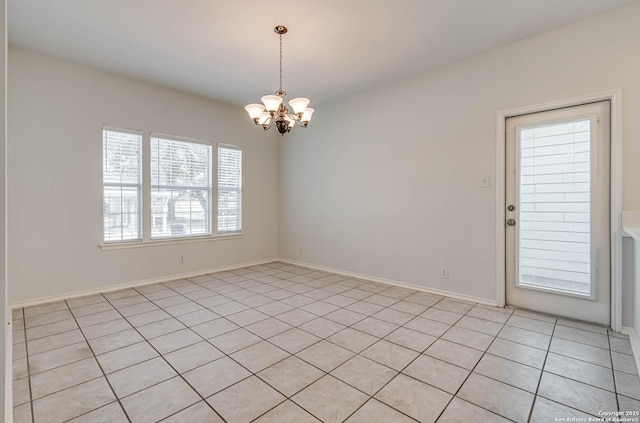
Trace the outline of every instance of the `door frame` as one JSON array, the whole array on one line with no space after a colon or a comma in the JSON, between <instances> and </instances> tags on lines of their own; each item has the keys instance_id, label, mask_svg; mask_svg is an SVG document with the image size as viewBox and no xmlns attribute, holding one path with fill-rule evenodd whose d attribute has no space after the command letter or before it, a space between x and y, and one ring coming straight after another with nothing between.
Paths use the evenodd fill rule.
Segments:
<instances>
[{"instance_id":1,"label":"door frame","mask_svg":"<svg viewBox=\"0 0 640 423\"><path fill-rule=\"evenodd\" d=\"M615 331L621 331L622 327L622 231L621 222L622 200L622 89L552 101L535 105L505 110L497 112L496 129L496 171L495 175L496 203L496 255L497 307L504 307L506 303L506 283L505 210L505 174L506 122L507 118L525 114L529 114L601 101L610 101L611 109L610 192L610 225L611 247L611 328Z\"/></svg>"}]
</instances>

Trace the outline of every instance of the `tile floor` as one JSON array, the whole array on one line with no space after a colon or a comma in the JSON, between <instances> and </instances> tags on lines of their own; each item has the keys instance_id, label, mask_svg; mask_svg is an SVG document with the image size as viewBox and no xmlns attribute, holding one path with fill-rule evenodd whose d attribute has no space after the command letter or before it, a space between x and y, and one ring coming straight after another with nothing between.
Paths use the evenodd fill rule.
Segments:
<instances>
[{"instance_id":1,"label":"tile floor","mask_svg":"<svg viewBox=\"0 0 640 423\"><path fill-rule=\"evenodd\" d=\"M555 422L555 418L599 416L599 412L640 411L640 382L628 338L600 327L517 310L498 309L275 262L252 267L14 310L14 422L178 422L279 423L344 422L352 423L467 422Z\"/></svg>"}]
</instances>

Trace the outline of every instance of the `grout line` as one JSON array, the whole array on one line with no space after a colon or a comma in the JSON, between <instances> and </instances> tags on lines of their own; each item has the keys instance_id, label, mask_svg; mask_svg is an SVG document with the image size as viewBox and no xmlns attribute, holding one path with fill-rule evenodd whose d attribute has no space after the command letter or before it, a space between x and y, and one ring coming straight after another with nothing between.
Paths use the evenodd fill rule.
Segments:
<instances>
[{"instance_id":1,"label":"grout line","mask_svg":"<svg viewBox=\"0 0 640 423\"><path fill-rule=\"evenodd\" d=\"M31 422L35 422L34 408L33 404L34 402L32 390L31 376L31 372L29 356L29 351L27 335L26 320L26 316L23 307L22 311L24 322L23 328L25 340L25 357L27 370L27 374L29 390L29 401L31 418Z\"/></svg>"},{"instance_id":2,"label":"grout line","mask_svg":"<svg viewBox=\"0 0 640 423\"><path fill-rule=\"evenodd\" d=\"M612 372L613 384L615 399L618 410L619 411L624 411L620 409L620 404L618 396L616 378L615 370L613 366L613 355L611 351L611 344L610 335L607 334L607 339L609 344L610 352L609 357L610 355L612 369L611 367Z\"/></svg>"},{"instance_id":3,"label":"grout line","mask_svg":"<svg viewBox=\"0 0 640 423\"><path fill-rule=\"evenodd\" d=\"M529 413L527 420L528 423L533 416L533 412L538 395L539 390L543 375L544 375L544 371L549 354L549 351L551 347L551 342L549 345L549 349L546 351L540 374L538 381ZM557 324L557 320L554 324L551 336L551 339L553 339L553 335L555 332Z\"/></svg>"},{"instance_id":4,"label":"grout line","mask_svg":"<svg viewBox=\"0 0 640 423\"><path fill-rule=\"evenodd\" d=\"M80 327L80 331L84 339L87 346L90 350L92 354L92 357L100 369L104 378L108 385L116 400L120 406L125 416L130 423L131 420L122 404L106 374L102 366L96 356L89 342L81 328ZM75 316L71 310L71 312L73 317L76 324L79 326ZM69 309L68 303L67 304L65 300L65 303ZM96 409L88 411L88 413L93 411ZM87 414L86 412L82 415ZM74 417L80 417L76 416Z\"/></svg>"},{"instance_id":5,"label":"grout line","mask_svg":"<svg viewBox=\"0 0 640 423\"><path fill-rule=\"evenodd\" d=\"M363 280L361 285L352 285L354 284L343 285L339 283L351 279L355 279L353 278L345 277L341 279L334 282L330 282L320 286L313 286L308 284L319 280L332 275L331 273L323 272L318 272L321 276L318 278L313 278L308 281L304 282L292 282L292 284L283 287L281 282L279 287L271 284L274 282L280 282L288 280L296 277L303 276L316 272L308 269L311 271L304 273L296 273L290 272L294 276L287 276L287 279L282 279L281 277L272 282L262 282L255 279L244 276L244 275L252 273L262 273L258 270L254 270L253 272L244 272L241 274L237 274L232 271L222 273L230 273L234 275L228 277L240 277L244 279L236 282L228 282L223 279L219 279L214 277L206 281L199 282L195 282L188 279L183 279L190 284L196 285L200 287L201 289L205 289L211 292L212 296L201 298L197 300L194 300L186 296L187 295L192 292L200 291L200 289L192 290L188 292L183 293L176 290L182 288L181 286L172 287L164 284L170 284L171 282L160 283L157 285L161 285L164 287L161 289L167 289L176 293L176 294L186 298L188 300L183 303L168 305L167 308L181 305L182 304L186 304L193 303L197 304L207 310L212 311L215 315L219 315L210 308L206 307L199 303L200 300L205 300L214 296L219 296L229 300L225 303L217 304L211 307L219 306L233 302L239 303L245 306L250 307L248 309L233 313L223 316L217 317L209 321L200 323L198 324L202 324L210 322L214 320L223 319L231 321L226 317L230 316L250 310L261 311L256 308L260 307L277 302L281 302L284 304L291 305L283 301L284 300L298 296L304 296L314 301L301 307L291 306L294 307L291 311L297 310L306 311L301 308L307 305L316 304L314 303L319 302L329 304L339 307L336 311L343 310L347 310L351 312L358 313L354 311L347 308L351 305L360 302L364 302L382 307L383 308L377 311L372 314L363 314L363 318L355 322L350 325L344 325L343 323L335 322L342 325L346 328L341 329L338 333L348 328L351 328L355 330L359 330L353 326L364 320L370 318L374 318L379 319L379 317L374 317L374 315L386 309L391 309L391 307L402 301L406 301L406 298L413 295L414 291L404 288L390 287L386 287L381 290L375 292L364 290L370 295L360 298L354 298L344 294L344 293L358 288L367 283L367 281ZM385 339L389 335L397 330L401 327L405 327L407 330L406 324L412 321L418 317L421 317L429 319L429 317L421 315L426 311L432 308L437 309L439 308L435 306L439 303L449 298L447 297L442 297L435 303L429 306L422 304L418 303L414 303L411 301L407 301L411 303L419 305L427 309L418 314L411 313L407 313L412 316L410 320L406 322L402 325L397 325L397 323L391 322L386 321L388 320L380 319L388 323L390 323L398 327L394 329L391 333L387 334L382 337L376 335L372 335L366 332L360 331L364 333L369 336L373 336L378 339L362 351L355 353L349 350L350 353L355 354L345 362L352 360L356 356L361 356L361 353L365 350L380 342L382 339L388 342L392 342ZM305 322L301 323L298 325L292 325L288 322L278 319L277 315L288 313L286 312L273 316L266 313L264 314L268 316L266 318L243 326L235 324L235 322L230 321L238 326L238 328L232 330L240 330L238 329L249 330L245 327L251 326L253 324L272 318L282 321L292 326L292 328L287 330L287 331L292 329L296 328L306 333L310 333L299 327L312 321L322 318L327 319L325 316L329 314L334 313L332 312L326 313L322 315L317 315L314 313L309 313L314 316L312 320ZM340 285L346 289L340 292L336 292L325 290L329 295L321 299L304 294L306 294L320 290L329 286L333 286ZM268 302L255 307L245 304L242 301L248 298L255 297L253 296L259 295L263 297L269 298L271 301ZM355 301L351 303L346 305L340 305L334 304L324 301L328 298L335 296L339 296L340 295L347 297ZM390 303L386 306L382 306L378 304L367 302L366 299L378 295L382 295L395 301ZM208 286L204 286L201 284L205 284L212 281L218 281L222 283L218 288L233 287L238 289L225 290L227 292L221 293L215 290L215 288L209 288ZM406 296L401 298L393 297L388 297L381 293L388 290L400 290L408 292ZM455 322L451 326L447 323L439 322L440 323L446 324L450 327L439 336L435 339L434 343L443 336L453 327L454 327L457 322L469 313L475 307L479 304L473 304L471 308L466 312ZM286 296L279 299L273 298L267 295L270 292L274 292L279 290L283 290L287 291L293 295ZM303 268L299 266L287 265L283 265L281 266L277 266L274 268L272 267L269 275L275 278L279 278L273 275L278 274L283 272L278 270L289 266L297 268ZM226 296L235 292L239 292L242 290L249 291L253 294L247 295L237 299ZM166 312L166 309L157 305L154 300L150 300L146 295L138 291L134 288L128 288L133 290L136 294L133 295L131 297L135 296L137 294L143 297L152 303L157 306L162 310ZM340 345L336 344L326 339L334 335L333 334L323 338L320 336L318 341L305 347L303 350L309 348L319 342L325 340L330 343L337 345L341 348L345 348ZM306 286L310 288L308 291L302 292L290 291L287 289L295 286ZM284 358L274 363L267 367L268 368L276 364L293 356L301 360L306 363L306 361L296 356L300 351L296 352L295 354L291 354L285 350L288 355ZM268 285L274 288L274 289L264 292L257 292L252 290L251 288L256 288L262 286L266 286L264 285ZM263 341L258 341L260 342L265 341L273 345L274 344L268 340L277 336L286 331L276 334L268 338L265 338L255 333L254 334ZM418 353L417 357L404 367L398 374L403 371L412 363L424 353L433 343L432 343L421 352ZM182 323L182 321L178 318L192 313L196 313L199 311L193 311L195 312L180 314L182 315L174 315L169 313L170 317ZM378 392L386 386L386 385L397 377L396 375L381 388L372 395L368 395L369 399L365 403L369 402L374 396ZM239 284L245 283L251 281L253 281L261 283L258 285L253 285L249 287L240 286ZM215 347L209 340L216 337L206 339L192 330L190 326L185 325L185 327L196 333L200 338L204 339L204 342L207 342ZM475 317L477 318L498 324L501 324L502 328L501 329L505 327L505 323L501 323L497 322L481 317ZM141 313L131 315L126 317L121 313L119 309L115 308L116 311L128 322L128 317L133 317L134 315L143 314ZM299 391L293 394L288 398L285 394L285 398L289 399L296 394L301 391L307 388L311 384L307 385ZM326 372L320 368L320 370L323 374L321 378L327 376L325 375L330 375L330 372ZM260 370L259 372L255 373L247 369L252 375L257 377L261 379L257 374L258 373L265 369ZM157 337L147 339L147 338L143 336L144 340L151 345L151 347L155 349L149 342L150 339L153 339ZM482 358L487 352L488 348L484 350L484 351L480 359L476 364L477 365ZM497 338L501 331L500 331L493 337L492 344ZM190 347L194 344L188 346L182 347L176 350L170 352L172 353L181 349ZM122 298L117 298L112 301L117 301L123 299L130 298L128 297L120 297ZM229 355L222 351L223 357L228 357L233 360ZM434 298L438 298L442 296L435 296L431 294L424 294ZM215 336L217 337L225 335L232 331L229 331L221 334ZM136 304L122 306L121 308L135 306ZM115 334L110 334L104 335L95 339L103 338L101 337L106 336L111 336ZM132 328L141 335L136 326ZM164 334L158 336L163 336L175 332L174 330L173 332L169 332ZM156 350L160 356L166 361L163 354L161 354ZM272 387L265 380L264 382L269 386L279 392L278 390ZM405 313L405 311L401 310L392 309L392 310ZM550 346L546 349L546 353L548 356ZM168 297L164 297L156 300L156 301L160 301L165 298L170 298ZM25 331L25 345L26 343L26 325L24 329ZM116 349L111 351L116 351L122 348L126 348L127 346ZM111 300L107 299L108 303L112 305ZM513 315L513 311L512 313L504 313L509 315L509 316ZM236 382L239 383L247 379L245 378L240 381ZM231 354L235 354L237 352L243 349L237 351L232 352ZM252 346L256 344L251 345L243 348L244 349ZM472 372L473 373L472 369L467 377L468 378ZM337 368L344 364L343 363L335 367ZM376 282L370 282L370 283L378 285ZM283 403L278 403L274 408ZM557 323L557 319L555 324L554 322L554 329ZM176 371L177 374L182 377L180 373ZM156 322L151 322L147 324L158 323ZM524 316L519 316L525 318L531 318ZM529 329L519 328L518 329L527 330ZM151 294L158 291L154 291L148 294ZM257 276L253 276L263 278L263 276ZM222 390L230 388L228 386ZM315 383L318 379L310 384ZM359 406L354 413L360 408ZM431 336L433 335L426 334L425 335ZM407 348L405 347L400 345L402 348ZM243 367L241 363L237 363ZM351 386L347 382L346 385ZM311 333L311 335L316 336L316 335ZM394 343L394 345L399 345L399 344ZM168 364L173 368L169 362ZM472 304L470 303L463 303L466 304ZM205 399L200 395L203 400ZM448 309L443 311L449 311ZM169 318L162 320L168 320ZM96 324L102 324L101 322ZM124 330L130 330L130 328ZM178 330L182 330L185 328L183 328ZM579 329L578 327L573 329ZM509 342L515 342L514 340ZM543 371L541 370L541 376ZM411 378L411 376L405 375ZM270 411L269 409L265 413ZM482 332L478 332L479 333L483 334ZM191 386L188 382L186 383ZM275 262L271 264L276 264ZM451 301L456 301L455 299ZM486 336L491 336L490 334ZM524 343L520 345L525 345ZM416 350L408 349L414 351ZM233 385L229 385L231 386L235 385L235 383ZM506 384L512 386L514 385ZM477 332L475 329L474 332ZM123 332L121 331L116 333ZM419 331L417 332L424 333ZM452 341L448 341L451 342L456 342ZM204 365L211 363L210 362ZM332 369L331 371L336 370ZM426 383L421 381L419 382ZM352 387L356 389L358 388ZM518 389L520 388L514 387ZM183 410L177 411L179 412ZM164 418L168 418L168 416ZM356 280L360 281L359 279ZM143 303L136 303L139 304ZM546 362L546 355L545 360ZM392 370L396 371L395 369ZM188 406L191 407L192 405ZM23 312L24 315L24 309ZM309 411L305 410L307 412Z\"/></svg>"}]
</instances>

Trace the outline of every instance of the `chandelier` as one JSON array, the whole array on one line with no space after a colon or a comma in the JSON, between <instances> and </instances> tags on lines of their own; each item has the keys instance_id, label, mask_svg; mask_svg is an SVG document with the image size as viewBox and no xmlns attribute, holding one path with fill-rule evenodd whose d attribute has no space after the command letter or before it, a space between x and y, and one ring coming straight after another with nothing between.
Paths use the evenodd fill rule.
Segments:
<instances>
[{"instance_id":1,"label":"chandelier","mask_svg":"<svg viewBox=\"0 0 640 423\"><path fill-rule=\"evenodd\" d=\"M288 32L287 28L283 26L275 26L274 31L279 35L280 49L280 58L279 79L280 85L276 95L266 95L260 98L264 104L258 104L256 103L245 106L245 109L256 125L261 125L265 131L272 127L274 124L279 133L283 135L289 132L296 124L301 127L307 127L313 113L315 109L307 107L311 100L301 97L292 99L288 102L294 112L290 114L288 109L284 104L284 98L286 94L282 87L282 36Z\"/></svg>"}]
</instances>

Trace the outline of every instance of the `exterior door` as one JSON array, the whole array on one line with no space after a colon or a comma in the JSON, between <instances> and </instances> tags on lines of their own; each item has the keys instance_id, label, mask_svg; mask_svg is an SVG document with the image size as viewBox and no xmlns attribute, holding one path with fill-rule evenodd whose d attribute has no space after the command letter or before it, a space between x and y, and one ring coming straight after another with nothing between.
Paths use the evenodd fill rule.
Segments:
<instances>
[{"instance_id":1,"label":"exterior door","mask_svg":"<svg viewBox=\"0 0 640 423\"><path fill-rule=\"evenodd\" d=\"M610 167L610 101L595 103L508 118L506 124L506 202L505 206L506 226L506 300L508 305L605 325L610 324Z\"/></svg>"}]
</instances>

